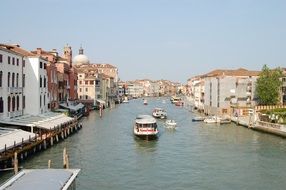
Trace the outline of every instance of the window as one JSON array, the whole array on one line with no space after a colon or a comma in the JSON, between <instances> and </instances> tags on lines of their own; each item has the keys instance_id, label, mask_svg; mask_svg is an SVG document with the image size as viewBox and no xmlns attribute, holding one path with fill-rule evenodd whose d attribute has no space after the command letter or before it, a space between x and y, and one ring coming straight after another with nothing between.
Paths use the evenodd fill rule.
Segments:
<instances>
[{"instance_id":1,"label":"window","mask_svg":"<svg viewBox=\"0 0 286 190\"><path fill-rule=\"evenodd\" d=\"M40 75L40 89L42 86L42 77Z\"/></svg>"},{"instance_id":2,"label":"window","mask_svg":"<svg viewBox=\"0 0 286 190\"><path fill-rule=\"evenodd\" d=\"M46 78L44 76L44 88L46 88Z\"/></svg>"},{"instance_id":3,"label":"window","mask_svg":"<svg viewBox=\"0 0 286 190\"><path fill-rule=\"evenodd\" d=\"M40 109L41 107L42 96L40 94Z\"/></svg>"},{"instance_id":4,"label":"window","mask_svg":"<svg viewBox=\"0 0 286 190\"><path fill-rule=\"evenodd\" d=\"M79 81L80 86L82 83L82 81Z\"/></svg>"},{"instance_id":5,"label":"window","mask_svg":"<svg viewBox=\"0 0 286 190\"><path fill-rule=\"evenodd\" d=\"M46 96L44 94L44 107L46 103Z\"/></svg>"},{"instance_id":6,"label":"window","mask_svg":"<svg viewBox=\"0 0 286 190\"><path fill-rule=\"evenodd\" d=\"M19 59L17 57L16 63L18 67L19 65Z\"/></svg>"},{"instance_id":7,"label":"window","mask_svg":"<svg viewBox=\"0 0 286 190\"><path fill-rule=\"evenodd\" d=\"M3 61L3 56L4 55L0 54L0 63L4 62Z\"/></svg>"},{"instance_id":8,"label":"window","mask_svg":"<svg viewBox=\"0 0 286 190\"><path fill-rule=\"evenodd\" d=\"M23 96L22 104L23 110L25 107L25 96Z\"/></svg>"},{"instance_id":9,"label":"window","mask_svg":"<svg viewBox=\"0 0 286 190\"><path fill-rule=\"evenodd\" d=\"M11 60L10 56L8 56L8 64L10 64Z\"/></svg>"},{"instance_id":10,"label":"window","mask_svg":"<svg viewBox=\"0 0 286 190\"><path fill-rule=\"evenodd\" d=\"M100 81L98 80L96 80L96 85L99 85Z\"/></svg>"},{"instance_id":11,"label":"window","mask_svg":"<svg viewBox=\"0 0 286 190\"><path fill-rule=\"evenodd\" d=\"M12 61L12 65L15 65L15 58L13 56Z\"/></svg>"},{"instance_id":12,"label":"window","mask_svg":"<svg viewBox=\"0 0 286 190\"><path fill-rule=\"evenodd\" d=\"M86 95L86 101L88 99L88 95Z\"/></svg>"},{"instance_id":13,"label":"window","mask_svg":"<svg viewBox=\"0 0 286 190\"><path fill-rule=\"evenodd\" d=\"M44 64L44 69L48 68L47 67L47 64L45 62Z\"/></svg>"},{"instance_id":14,"label":"window","mask_svg":"<svg viewBox=\"0 0 286 190\"><path fill-rule=\"evenodd\" d=\"M2 87L2 79L3 73L4 72L0 71L0 87Z\"/></svg>"},{"instance_id":15,"label":"window","mask_svg":"<svg viewBox=\"0 0 286 190\"><path fill-rule=\"evenodd\" d=\"M19 74L17 72L16 79L16 87L20 87L18 86L19 82Z\"/></svg>"},{"instance_id":16,"label":"window","mask_svg":"<svg viewBox=\"0 0 286 190\"><path fill-rule=\"evenodd\" d=\"M41 61L40 63L40 68L44 67L43 66L43 63Z\"/></svg>"},{"instance_id":17,"label":"window","mask_svg":"<svg viewBox=\"0 0 286 190\"><path fill-rule=\"evenodd\" d=\"M7 108L9 113L10 111L11 98L12 97L8 96L8 102L7 106L9 106Z\"/></svg>"},{"instance_id":18,"label":"window","mask_svg":"<svg viewBox=\"0 0 286 190\"><path fill-rule=\"evenodd\" d=\"M23 74L22 79L23 77L22 82L22 87L25 87L25 74Z\"/></svg>"},{"instance_id":19,"label":"window","mask_svg":"<svg viewBox=\"0 0 286 190\"><path fill-rule=\"evenodd\" d=\"M0 99L0 113L3 113L3 100L1 96Z\"/></svg>"},{"instance_id":20,"label":"window","mask_svg":"<svg viewBox=\"0 0 286 190\"><path fill-rule=\"evenodd\" d=\"M94 81L90 81L90 85L93 85L94 83Z\"/></svg>"},{"instance_id":21,"label":"window","mask_svg":"<svg viewBox=\"0 0 286 190\"><path fill-rule=\"evenodd\" d=\"M14 87L15 81L15 73L12 73L12 87Z\"/></svg>"},{"instance_id":22,"label":"window","mask_svg":"<svg viewBox=\"0 0 286 190\"><path fill-rule=\"evenodd\" d=\"M85 85L88 85L88 81L85 81Z\"/></svg>"},{"instance_id":23,"label":"window","mask_svg":"<svg viewBox=\"0 0 286 190\"><path fill-rule=\"evenodd\" d=\"M82 88L79 88L79 92L82 92Z\"/></svg>"},{"instance_id":24,"label":"window","mask_svg":"<svg viewBox=\"0 0 286 190\"><path fill-rule=\"evenodd\" d=\"M15 109L15 97L12 97L12 110L14 113Z\"/></svg>"},{"instance_id":25,"label":"window","mask_svg":"<svg viewBox=\"0 0 286 190\"><path fill-rule=\"evenodd\" d=\"M86 88L85 91L88 92L88 88Z\"/></svg>"},{"instance_id":26,"label":"window","mask_svg":"<svg viewBox=\"0 0 286 190\"><path fill-rule=\"evenodd\" d=\"M19 96L17 95L16 104L17 108L17 112L19 109Z\"/></svg>"},{"instance_id":27,"label":"window","mask_svg":"<svg viewBox=\"0 0 286 190\"><path fill-rule=\"evenodd\" d=\"M10 72L8 72L8 82L7 80L8 84L7 84L9 88L10 86Z\"/></svg>"}]
</instances>

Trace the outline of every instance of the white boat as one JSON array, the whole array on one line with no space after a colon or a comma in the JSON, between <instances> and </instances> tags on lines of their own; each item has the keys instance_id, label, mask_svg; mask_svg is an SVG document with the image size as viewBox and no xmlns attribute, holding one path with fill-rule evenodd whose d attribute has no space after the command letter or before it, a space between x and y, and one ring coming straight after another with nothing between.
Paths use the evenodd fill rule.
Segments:
<instances>
[{"instance_id":1,"label":"white boat","mask_svg":"<svg viewBox=\"0 0 286 190\"><path fill-rule=\"evenodd\" d=\"M180 98L182 97L172 96L170 100L171 102L171 103L175 104L177 102L181 102L182 99Z\"/></svg>"},{"instance_id":2,"label":"white boat","mask_svg":"<svg viewBox=\"0 0 286 190\"><path fill-rule=\"evenodd\" d=\"M145 98L143 104L146 105L148 105L148 103L146 99Z\"/></svg>"},{"instance_id":3,"label":"white boat","mask_svg":"<svg viewBox=\"0 0 286 190\"><path fill-rule=\"evenodd\" d=\"M135 123L133 129L134 135L136 135L138 137L149 140L157 138L157 135L159 132L157 128L157 126L156 119L149 115L138 115L136 118Z\"/></svg>"},{"instance_id":4,"label":"white boat","mask_svg":"<svg viewBox=\"0 0 286 190\"><path fill-rule=\"evenodd\" d=\"M152 113L152 114L155 118L159 118L163 119L167 118L167 114L165 110L161 108L155 108Z\"/></svg>"},{"instance_id":5,"label":"white boat","mask_svg":"<svg viewBox=\"0 0 286 190\"><path fill-rule=\"evenodd\" d=\"M123 101L121 102L124 103L129 103L128 98L129 97L125 97Z\"/></svg>"},{"instance_id":6,"label":"white boat","mask_svg":"<svg viewBox=\"0 0 286 190\"><path fill-rule=\"evenodd\" d=\"M171 128L176 128L177 124L175 121L176 120L166 120L165 125L166 123L166 127Z\"/></svg>"},{"instance_id":7,"label":"white boat","mask_svg":"<svg viewBox=\"0 0 286 190\"><path fill-rule=\"evenodd\" d=\"M207 123L219 123L220 122L220 118L216 116L208 116L205 120L204 118L204 122Z\"/></svg>"}]
</instances>

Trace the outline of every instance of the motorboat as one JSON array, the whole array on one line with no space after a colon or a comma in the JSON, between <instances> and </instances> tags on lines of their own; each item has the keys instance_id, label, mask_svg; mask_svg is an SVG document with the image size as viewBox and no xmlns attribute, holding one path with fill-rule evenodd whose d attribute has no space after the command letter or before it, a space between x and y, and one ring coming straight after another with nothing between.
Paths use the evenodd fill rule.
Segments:
<instances>
[{"instance_id":1,"label":"motorboat","mask_svg":"<svg viewBox=\"0 0 286 190\"><path fill-rule=\"evenodd\" d=\"M179 102L183 99L180 98L182 97L172 96L170 100L172 102L170 103L176 104L174 103Z\"/></svg>"},{"instance_id":2,"label":"motorboat","mask_svg":"<svg viewBox=\"0 0 286 190\"><path fill-rule=\"evenodd\" d=\"M220 118L216 116L209 116L203 120L205 121L203 122L208 123L220 123Z\"/></svg>"},{"instance_id":3,"label":"motorboat","mask_svg":"<svg viewBox=\"0 0 286 190\"><path fill-rule=\"evenodd\" d=\"M155 108L153 111L152 115L156 118L166 119L167 118L167 114L165 110L161 108Z\"/></svg>"},{"instance_id":4,"label":"motorboat","mask_svg":"<svg viewBox=\"0 0 286 190\"><path fill-rule=\"evenodd\" d=\"M144 99L144 100L143 104L146 105L148 105L147 99Z\"/></svg>"},{"instance_id":5,"label":"motorboat","mask_svg":"<svg viewBox=\"0 0 286 190\"><path fill-rule=\"evenodd\" d=\"M148 140L154 139L158 137L157 136L159 132L157 126L156 119L149 115L138 115L135 120L135 123L133 129L134 135L140 138L142 138Z\"/></svg>"},{"instance_id":6,"label":"motorboat","mask_svg":"<svg viewBox=\"0 0 286 190\"><path fill-rule=\"evenodd\" d=\"M129 103L128 97L125 97L123 101L121 102L124 103Z\"/></svg>"},{"instance_id":7,"label":"motorboat","mask_svg":"<svg viewBox=\"0 0 286 190\"><path fill-rule=\"evenodd\" d=\"M175 121L176 120L166 120L165 125L167 126L165 127L172 128L176 128L177 124Z\"/></svg>"},{"instance_id":8,"label":"motorboat","mask_svg":"<svg viewBox=\"0 0 286 190\"><path fill-rule=\"evenodd\" d=\"M196 118L195 116L192 120L193 122L202 121L203 121L207 118L202 116L198 116Z\"/></svg>"}]
</instances>

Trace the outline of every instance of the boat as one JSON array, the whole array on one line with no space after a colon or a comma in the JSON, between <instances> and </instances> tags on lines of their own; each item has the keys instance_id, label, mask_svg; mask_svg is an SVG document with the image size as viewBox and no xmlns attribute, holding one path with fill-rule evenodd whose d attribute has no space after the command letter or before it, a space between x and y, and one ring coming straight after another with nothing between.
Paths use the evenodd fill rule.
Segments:
<instances>
[{"instance_id":1,"label":"boat","mask_svg":"<svg viewBox=\"0 0 286 190\"><path fill-rule=\"evenodd\" d=\"M162 100L162 103L165 104L167 102L164 100Z\"/></svg>"},{"instance_id":2,"label":"boat","mask_svg":"<svg viewBox=\"0 0 286 190\"><path fill-rule=\"evenodd\" d=\"M138 115L135 120L135 125L134 123L133 131L134 135L140 138L142 138L148 140L156 139L159 132L157 126L156 119L149 115Z\"/></svg>"},{"instance_id":3,"label":"boat","mask_svg":"<svg viewBox=\"0 0 286 190\"><path fill-rule=\"evenodd\" d=\"M227 118L223 118L221 119L220 120L220 124L227 124L231 123L231 119Z\"/></svg>"},{"instance_id":4,"label":"boat","mask_svg":"<svg viewBox=\"0 0 286 190\"><path fill-rule=\"evenodd\" d=\"M177 106L183 106L184 104L184 102L182 101L176 101L175 104Z\"/></svg>"},{"instance_id":5,"label":"boat","mask_svg":"<svg viewBox=\"0 0 286 190\"><path fill-rule=\"evenodd\" d=\"M163 119L167 118L167 114L165 110L161 108L155 108L152 113L152 114L155 118L159 118Z\"/></svg>"},{"instance_id":6,"label":"boat","mask_svg":"<svg viewBox=\"0 0 286 190\"><path fill-rule=\"evenodd\" d=\"M121 102L124 103L129 103L128 98L129 97L125 97L123 101Z\"/></svg>"},{"instance_id":7,"label":"boat","mask_svg":"<svg viewBox=\"0 0 286 190\"><path fill-rule=\"evenodd\" d=\"M143 104L146 105L148 105L148 103L146 99L145 98Z\"/></svg>"},{"instance_id":8,"label":"boat","mask_svg":"<svg viewBox=\"0 0 286 190\"><path fill-rule=\"evenodd\" d=\"M216 116L208 116L208 117L204 119L205 124L206 123L210 123L208 124L213 123L220 123L220 118Z\"/></svg>"},{"instance_id":9,"label":"boat","mask_svg":"<svg viewBox=\"0 0 286 190\"><path fill-rule=\"evenodd\" d=\"M183 99L180 98L182 97L172 96L170 100L172 102L170 103L176 104L174 103L179 102Z\"/></svg>"},{"instance_id":10,"label":"boat","mask_svg":"<svg viewBox=\"0 0 286 190\"><path fill-rule=\"evenodd\" d=\"M196 117L195 117L191 120L194 122L199 121L203 121L207 118L206 117L198 116Z\"/></svg>"},{"instance_id":11,"label":"boat","mask_svg":"<svg viewBox=\"0 0 286 190\"><path fill-rule=\"evenodd\" d=\"M176 120L166 120L165 125L167 126L165 127L172 128L176 128L177 124L175 121Z\"/></svg>"}]
</instances>

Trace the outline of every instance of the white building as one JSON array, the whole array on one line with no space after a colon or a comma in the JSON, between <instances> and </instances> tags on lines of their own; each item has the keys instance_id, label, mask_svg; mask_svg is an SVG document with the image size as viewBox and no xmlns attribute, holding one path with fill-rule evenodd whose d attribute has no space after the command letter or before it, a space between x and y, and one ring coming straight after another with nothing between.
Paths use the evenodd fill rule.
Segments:
<instances>
[{"instance_id":1,"label":"white building","mask_svg":"<svg viewBox=\"0 0 286 190\"><path fill-rule=\"evenodd\" d=\"M0 120L4 120L23 115L23 105L25 109L25 105L23 102L23 85L22 81L23 73L23 69L25 65L25 61L22 55L13 51L13 47L4 44L0 44Z\"/></svg>"},{"instance_id":2,"label":"white building","mask_svg":"<svg viewBox=\"0 0 286 190\"><path fill-rule=\"evenodd\" d=\"M250 71L243 69L238 69L236 70L216 70L204 75L205 79L205 83L204 84L205 88L204 107L204 112L207 114L229 114L233 115L234 114L245 115L244 111L248 111L251 107L255 105L254 96L256 79L258 78L259 71Z\"/></svg>"}]
</instances>

